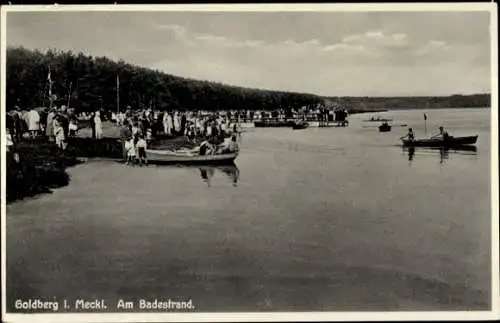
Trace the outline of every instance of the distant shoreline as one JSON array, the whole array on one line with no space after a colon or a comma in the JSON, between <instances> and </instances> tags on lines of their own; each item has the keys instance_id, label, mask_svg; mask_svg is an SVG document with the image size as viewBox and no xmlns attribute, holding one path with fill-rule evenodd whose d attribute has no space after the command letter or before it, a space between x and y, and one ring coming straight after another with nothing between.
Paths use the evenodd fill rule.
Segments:
<instances>
[{"instance_id":1,"label":"distant shoreline","mask_svg":"<svg viewBox=\"0 0 500 323\"><path fill-rule=\"evenodd\" d=\"M409 107L401 108L395 108L379 110L360 110L354 109L350 110L348 109L349 114L353 115L354 114L380 113L394 111L420 110L429 111L439 110L452 109L491 109L491 106L476 106L472 107L437 107L429 108L423 107L407 108Z\"/></svg>"},{"instance_id":2,"label":"distant shoreline","mask_svg":"<svg viewBox=\"0 0 500 323\"><path fill-rule=\"evenodd\" d=\"M455 109L491 109L491 106L479 106L475 107L443 107L425 108L426 107L418 108L395 108L389 109L386 111L393 111L412 110L422 110L431 111L436 110Z\"/></svg>"}]
</instances>

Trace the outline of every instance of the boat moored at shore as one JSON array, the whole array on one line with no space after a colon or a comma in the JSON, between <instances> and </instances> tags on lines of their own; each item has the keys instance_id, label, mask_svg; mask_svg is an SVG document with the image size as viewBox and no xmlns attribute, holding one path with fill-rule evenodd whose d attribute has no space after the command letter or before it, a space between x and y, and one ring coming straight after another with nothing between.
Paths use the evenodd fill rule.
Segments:
<instances>
[{"instance_id":1,"label":"boat moored at shore","mask_svg":"<svg viewBox=\"0 0 500 323\"><path fill-rule=\"evenodd\" d=\"M208 165L219 164L232 164L237 157L239 153L216 154L202 155L197 154L188 152L177 152L166 150L146 149L147 154L148 162L156 164L204 164Z\"/></svg>"},{"instance_id":2,"label":"boat moored at shore","mask_svg":"<svg viewBox=\"0 0 500 323\"><path fill-rule=\"evenodd\" d=\"M305 129L309 127L309 123L305 121L297 121L299 122L295 122L292 126L292 129L296 130L300 130Z\"/></svg>"}]
</instances>

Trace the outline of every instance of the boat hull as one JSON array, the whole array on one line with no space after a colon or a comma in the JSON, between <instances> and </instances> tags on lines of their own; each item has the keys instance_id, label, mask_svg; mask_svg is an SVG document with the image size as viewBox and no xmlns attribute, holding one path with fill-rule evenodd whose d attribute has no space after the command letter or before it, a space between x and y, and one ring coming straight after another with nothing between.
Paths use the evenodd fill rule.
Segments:
<instances>
[{"instance_id":1,"label":"boat hull","mask_svg":"<svg viewBox=\"0 0 500 323\"><path fill-rule=\"evenodd\" d=\"M292 127L292 129L296 130L300 130L305 129L309 127L309 124L294 124Z\"/></svg>"},{"instance_id":2,"label":"boat hull","mask_svg":"<svg viewBox=\"0 0 500 323\"><path fill-rule=\"evenodd\" d=\"M388 119L384 118L380 118L382 119L365 120L362 121L365 122L388 122L393 121L393 119L387 118Z\"/></svg>"},{"instance_id":3,"label":"boat hull","mask_svg":"<svg viewBox=\"0 0 500 323\"><path fill-rule=\"evenodd\" d=\"M452 137L446 140L438 139L423 139L411 141L406 140L402 140L404 146L417 147L454 147L468 145L473 145L476 143L478 136L456 137Z\"/></svg>"},{"instance_id":4,"label":"boat hull","mask_svg":"<svg viewBox=\"0 0 500 323\"><path fill-rule=\"evenodd\" d=\"M269 120L265 120L263 121L255 121L254 123L254 127L258 128L267 127L265 128L282 127L292 127L294 123L293 121L286 121L280 120L282 121Z\"/></svg>"},{"instance_id":5,"label":"boat hull","mask_svg":"<svg viewBox=\"0 0 500 323\"><path fill-rule=\"evenodd\" d=\"M155 150L146 150L147 154L148 162L158 164L173 164L206 165L232 164L237 157L238 153L225 154L209 155L196 155L180 154L167 151Z\"/></svg>"}]
</instances>

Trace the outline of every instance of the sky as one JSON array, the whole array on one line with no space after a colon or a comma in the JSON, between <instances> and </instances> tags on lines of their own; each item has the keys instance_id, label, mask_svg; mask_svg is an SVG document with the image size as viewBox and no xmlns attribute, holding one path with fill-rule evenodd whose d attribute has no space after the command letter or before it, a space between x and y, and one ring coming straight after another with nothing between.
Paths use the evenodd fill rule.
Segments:
<instances>
[{"instance_id":1,"label":"sky","mask_svg":"<svg viewBox=\"0 0 500 323\"><path fill-rule=\"evenodd\" d=\"M136 12L96 11L90 12L8 12L7 17L7 45L45 51L50 48L84 53L96 56L104 56L180 76L254 88L291 91L329 96L414 96L486 93L491 91L490 48L490 12L257 12Z\"/></svg>"}]
</instances>

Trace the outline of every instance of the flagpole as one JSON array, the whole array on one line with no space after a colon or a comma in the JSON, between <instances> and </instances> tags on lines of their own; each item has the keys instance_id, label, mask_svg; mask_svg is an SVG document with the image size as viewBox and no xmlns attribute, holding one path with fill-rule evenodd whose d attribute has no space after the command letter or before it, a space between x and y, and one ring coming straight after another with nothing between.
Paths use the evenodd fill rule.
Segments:
<instances>
[{"instance_id":1,"label":"flagpole","mask_svg":"<svg viewBox=\"0 0 500 323\"><path fill-rule=\"evenodd\" d=\"M70 82L68 96L68 102L67 107L69 110L70 104L71 94L72 82Z\"/></svg>"},{"instance_id":2,"label":"flagpole","mask_svg":"<svg viewBox=\"0 0 500 323\"><path fill-rule=\"evenodd\" d=\"M117 75L117 94L116 92L117 99L116 97L117 103L117 114L119 114L120 110L120 105L119 88L119 75Z\"/></svg>"},{"instance_id":3,"label":"flagpole","mask_svg":"<svg viewBox=\"0 0 500 323\"><path fill-rule=\"evenodd\" d=\"M49 108L52 108L53 104L52 88L51 71L50 64L49 67L48 77L49 87Z\"/></svg>"},{"instance_id":4,"label":"flagpole","mask_svg":"<svg viewBox=\"0 0 500 323\"><path fill-rule=\"evenodd\" d=\"M426 124L427 116L424 112L424 127L425 135L427 135L427 131Z\"/></svg>"}]
</instances>

